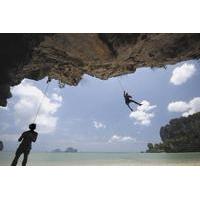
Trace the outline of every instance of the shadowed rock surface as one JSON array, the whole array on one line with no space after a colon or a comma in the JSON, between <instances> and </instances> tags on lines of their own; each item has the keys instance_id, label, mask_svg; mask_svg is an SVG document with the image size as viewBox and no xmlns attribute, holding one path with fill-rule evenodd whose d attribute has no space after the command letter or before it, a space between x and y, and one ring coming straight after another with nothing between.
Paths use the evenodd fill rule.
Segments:
<instances>
[{"instance_id":1,"label":"shadowed rock surface","mask_svg":"<svg viewBox=\"0 0 200 200\"><path fill-rule=\"evenodd\" d=\"M181 61L192 59L200 58L200 34L140 34L136 33L134 34L1 34L0 37L1 44L0 49L1 64L0 83L0 106L6 106L7 102L7 98L11 98L10 87L19 84L25 78L39 80L47 76L60 81L61 83L65 83L71 85L77 85L84 74L87 74L105 80L109 78L135 72L136 69L142 67L163 67L168 64L174 64Z\"/></svg>"}]
</instances>

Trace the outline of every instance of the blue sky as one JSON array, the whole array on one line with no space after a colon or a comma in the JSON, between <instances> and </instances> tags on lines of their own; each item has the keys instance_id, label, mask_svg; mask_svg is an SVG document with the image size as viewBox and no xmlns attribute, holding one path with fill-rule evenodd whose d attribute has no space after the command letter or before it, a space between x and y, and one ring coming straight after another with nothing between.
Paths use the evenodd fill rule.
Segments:
<instances>
[{"instance_id":1,"label":"blue sky","mask_svg":"<svg viewBox=\"0 0 200 200\"><path fill-rule=\"evenodd\" d=\"M192 61L182 62L172 66L167 66L167 69L156 69L145 68L139 69L133 74L122 76L118 78L112 78L108 80L101 80L85 75L79 85L75 87L66 85L63 89L59 89L57 81L53 80L50 84L47 95L44 99L39 115L37 119L39 136L37 141L32 148L36 151L49 151L58 148L64 150L70 146L77 148L80 151L90 151L94 152L99 151L108 152L113 151L122 152L145 151L147 142L160 142L159 130L161 126L166 125L170 119L183 115L185 116L200 111L200 95L198 86L200 85L199 72L199 60ZM23 131L27 130L28 124L32 122L39 103L43 95L43 92L46 85L46 78L40 81L25 80L19 85L12 88L13 97L9 99L7 108L0 108L0 115L1 119L0 126L0 140L4 141L6 150L15 150L17 146L17 139ZM134 110L132 114L124 103L123 92L120 83L136 100L143 103L141 107L131 104Z\"/></svg>"}]
</instances>

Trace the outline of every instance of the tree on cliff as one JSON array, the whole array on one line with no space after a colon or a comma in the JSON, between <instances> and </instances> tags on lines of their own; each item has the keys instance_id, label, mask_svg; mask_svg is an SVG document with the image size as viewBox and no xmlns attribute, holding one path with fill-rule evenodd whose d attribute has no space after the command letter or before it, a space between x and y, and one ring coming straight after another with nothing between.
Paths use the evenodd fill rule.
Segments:
<instances>
[{"instance_id":1,"label":"tree on cliff","mask_svg":"<svg viewBox=\"0 0 200 200\"><path fill-rule=\"evenodd\" d=\"M147 145L149 150L152 150L153 148L153 144L152 143L148 143Z\"/></svg>"}]
</instances>

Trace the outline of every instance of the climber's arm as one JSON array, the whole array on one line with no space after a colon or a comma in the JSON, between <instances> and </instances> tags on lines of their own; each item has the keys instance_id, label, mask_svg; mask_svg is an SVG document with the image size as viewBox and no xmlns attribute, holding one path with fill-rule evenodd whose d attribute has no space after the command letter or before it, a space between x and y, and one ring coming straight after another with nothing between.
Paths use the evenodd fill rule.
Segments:
<instances>
[{"instance_id":1,"label":"climber's arm","mask_svg":"<svg viewBox=\"0 0 200 200\"><path fill-rule=\"evenodd\" d=\"M19 137L18 142L22 141L22 140L24 137L24 133L21 133L23 134Z\"/></svg>"}]
</instances>

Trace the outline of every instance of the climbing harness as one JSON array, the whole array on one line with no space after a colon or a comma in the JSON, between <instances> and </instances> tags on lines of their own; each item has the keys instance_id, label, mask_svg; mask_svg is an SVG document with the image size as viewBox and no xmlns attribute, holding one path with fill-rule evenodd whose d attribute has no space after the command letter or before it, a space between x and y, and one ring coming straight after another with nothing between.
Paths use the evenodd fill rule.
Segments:
<instances>
[{"instance_id":1,"label":"climbing harness","mask_svg":"<svg viewBox=\"0 0 200 200\"><path fill-rule=\"evenodd\" d=\"M35 123L41 108L44 98L45 97L49 87L50 81L51 83L51 79L49 76L48 79L46 83L47 83L47 84L43 93L43 95L39 104L35 117L33 123Z\"/></svg>"}]
</instances>

